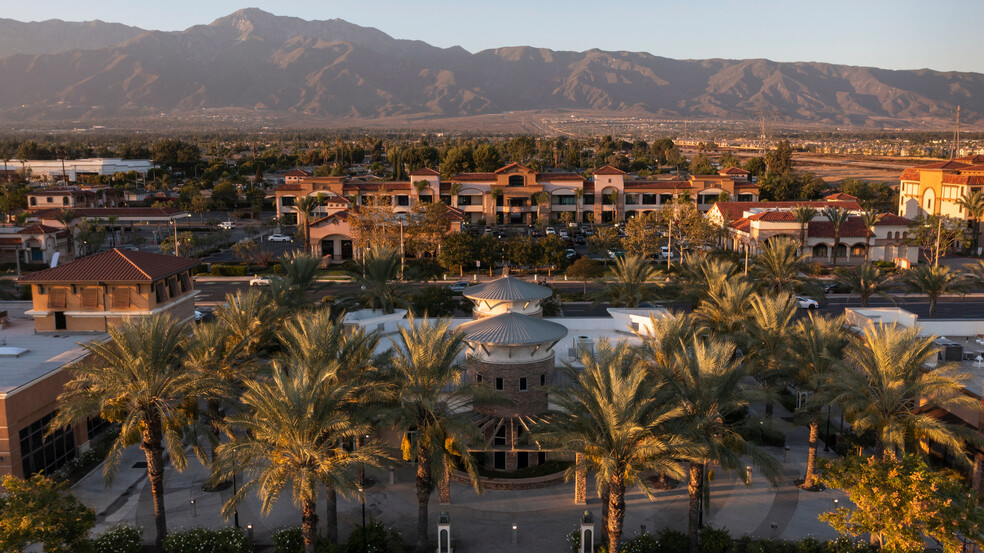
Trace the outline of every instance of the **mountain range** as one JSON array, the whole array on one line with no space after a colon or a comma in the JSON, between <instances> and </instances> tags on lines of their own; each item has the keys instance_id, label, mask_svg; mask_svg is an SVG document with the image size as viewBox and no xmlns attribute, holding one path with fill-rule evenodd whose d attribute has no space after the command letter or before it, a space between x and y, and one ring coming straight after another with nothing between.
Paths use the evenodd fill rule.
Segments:
<instances>
[{"instance_id":1,"label":"mountain range","mask_svg":"<svg viewBox=\"0 0 984 553\"><path fill-rule=\"evenodd\" d=\"M73 23L54 20L29 24L0 18L0 75L6 76L0 90L0 121L13 122L70 120L96 122L110 118L142 118L192 115L215 109L232 109L254 114L286 115L301 120L358 123L397 116L424 120L528 112L628 113L663 118L754 120L766 113L788 124L889 127L943 128L951 126L956 107L960 105L962 125L984 126L984 74L919 70L896 70L807 62L786 63L759 59L676 60L641 52L591 50L576 52L518 46L471 52L459 47L439 48L420 41L396 39L381 31L340 20L312 21L275 15L253 8L177 32L150 31L101 21Z\"/></svg>"}]
</instances>

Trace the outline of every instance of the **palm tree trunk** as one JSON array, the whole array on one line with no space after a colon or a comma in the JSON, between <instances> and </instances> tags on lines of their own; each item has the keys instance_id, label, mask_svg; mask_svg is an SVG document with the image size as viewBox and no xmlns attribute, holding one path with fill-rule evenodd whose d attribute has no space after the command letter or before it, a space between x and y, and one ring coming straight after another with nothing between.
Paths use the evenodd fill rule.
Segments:
<instances>
[{"instance_id":1,"label":"palm tree trunk","mask_svg":"<svg viewBox=\"0 0 984 553\"><path fill-rule=\"evenodd\" d=\"M806 471L803 484L803 489L810 489L814 487L815 483L815 476L817 452L819 433L819 421L813 420L809 424L810 431L809 438L808 455ZM829 436L825 439L829 440Z\"/></svg>"},{"instance_id":2,"label":"palm tree trunk","mask_svg":"<svg viewBox=\"0 0 984 553\"><path fill-rule=\"evenodd\" d=\"M609 546L608 551L619 552L618 545L622 531L625 512L625 483L620 474L612 478L609 488L609 499L608 508L609 514L607 523L607 527Z\"/></svg>"},{"instance_id":3,"label":"palm tree trunk","mask_svg":"<svg viewBox=\"0 0 984 553\"><path fill-rule=\"evenodd\" d=\"M832 256L832 263L833 267L837 267L837 253L840 243L839 238L835 238L833 247Z\"/></svg>"},{"instance_id":4,"label":"palm tree trunk","mask_svg":"<svg viewBox=\"0 0 984 553\"><path fill-rule=\"evenodd\" d=\"M937 297L933 295L929 295L929 318L934 318L936 309Z\"/></svg>"},{"instance_id":5,"label":"palm tree trunk","mask_svg":"<svg viewBox=\"0 0 984 553\"><path fill-rule=\"evenodd\" d=\"M164 468L163 451L160 422L151 422L143 433L141 448L145 453L147 464L148 478L150 482L154 506L154 512L156 531L155 544L159 550L167 533L167 529L164 499L163 476Z\"/></svg>"},{"instance_id":6,"label":"palm tree trunk","mask_svg":"<svg viewBox=\"0 0 984 553\"><path fill-rule=\"evenodd\" d=\"M607 481L600 482L600 488L599 493L601 498L602 510L602 514L601 527L607 530L609 525L610 505L610 487Z\"/></svg>"},{"instance_id":7,"label":"palm tree trunk","mask_svg":"<svg viewBox=\"0 0 984 553\"><path fill-rule=\"evenodd\" d=\"M688 516L688 553L700 553L699 546L699 530L700 502L702 494L703 478L703 464L690 462L689 474L690 478L688 488L690 502Z\"/></svg>"},{"instance_id":8,"label":"palm tree trunk","mask_svg":"<svg viewBox=\"0 0 984 553\"><path fill-rule=\"evenodd\" d=\"M419 553L426 553L428 546L428 507L432 486L431 463L430 455L422 446L417 457L416 491L418 503L418 521L416 551Z\"/></svg>"},{"instance_id":9,"label":"palm tree trunk","mask_svg":"<svg viewBox=\"0 0 984 553\"><path fill-rule=\"evenodd\" d=\"M315 499L305 499L302 504L302 535L304 543L304 549L305 553L315 553L315 543L317 522L316 503Z\"/></svg>"},{"instance_id":10,"label":"palm tree trunk","mask_svg":"<svg viewBox=\"0 0 984 553\"><path fill-rule=\"evenodd\" d=\"M337 505L337 492L333 484L326 484L326 491L327 507L326 520L327 530L326 535L329 540L334 544L338 543L338 528Z\"/></svg>"}]
</instances>

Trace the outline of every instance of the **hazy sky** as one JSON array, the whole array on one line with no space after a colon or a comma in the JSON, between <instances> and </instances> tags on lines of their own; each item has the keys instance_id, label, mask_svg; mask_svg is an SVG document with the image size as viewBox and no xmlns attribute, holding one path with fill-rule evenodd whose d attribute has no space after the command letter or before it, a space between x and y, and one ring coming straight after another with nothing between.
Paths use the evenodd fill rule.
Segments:
<instances>
[{"instance_id":1,"label":"hazy sky","mask_svg":"<svg viewBox=\"0 0 984 553\"><path fill-rule=\"evenodd\" d=\"M929 68L943 70L984 72L984 34L979 31L982 0L674 0L574 0L554 1L520 0L240 0L0 0L0 17L31 21L56 18L73 21L99 19L159 30L181 30L196 24L204 24L244 7L257 7L275 14L312 19L340 18L360 25L375 27L396 38L419 39L440 47L459 45L472 52L502 46L524 45L569 50L599 49L641 51L674 58L766 58L778 61L813 61L903 69Z\"/></svg>"}]
</instances>

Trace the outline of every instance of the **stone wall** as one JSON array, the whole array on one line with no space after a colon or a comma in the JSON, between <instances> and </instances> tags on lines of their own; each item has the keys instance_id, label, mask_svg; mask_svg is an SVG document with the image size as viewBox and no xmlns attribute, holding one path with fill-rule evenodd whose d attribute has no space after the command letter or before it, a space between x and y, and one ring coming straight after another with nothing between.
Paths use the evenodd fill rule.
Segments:
<instances>
[{"instance_id":1,"label":"stone wall","mask_svg":"<svg viewBox=\"0 0 984 553\"><path fill-rule=\"evenodd\" d=\"M554 356L552 353L548 358L528 363L489 363L470 357L466 362L466 368L472 382L479 382L495 389L497 377L502 379L502 394L514 402L514 406L476 407L476 412L489 415L506 417L516 415L532 416L543 412L548 409L547 386L551 383L555 364ZM521 378L526 378L526 391L520 391Z\"/></svg>"}]
</instances>

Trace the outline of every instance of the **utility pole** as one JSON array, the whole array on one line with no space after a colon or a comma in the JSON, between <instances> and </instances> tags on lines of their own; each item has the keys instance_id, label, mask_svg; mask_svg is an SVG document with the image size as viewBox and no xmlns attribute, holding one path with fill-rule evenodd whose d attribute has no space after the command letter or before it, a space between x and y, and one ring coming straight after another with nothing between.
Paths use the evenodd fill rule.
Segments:
<instances>
[{"instance_id":1,"label":"utility pole","mask_svg":"<svg viewBox=\"0 0 984 553\"><path fill-rule=\"evenodd\" d=\"M959 148L959 139L960 117L960 107L958 104L956 115L956 123L954 137L953 146L950 158L952 161L955 157Z\"/></svg>"}]
</instances>

